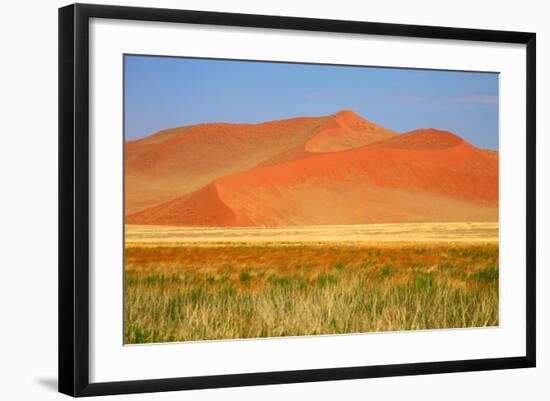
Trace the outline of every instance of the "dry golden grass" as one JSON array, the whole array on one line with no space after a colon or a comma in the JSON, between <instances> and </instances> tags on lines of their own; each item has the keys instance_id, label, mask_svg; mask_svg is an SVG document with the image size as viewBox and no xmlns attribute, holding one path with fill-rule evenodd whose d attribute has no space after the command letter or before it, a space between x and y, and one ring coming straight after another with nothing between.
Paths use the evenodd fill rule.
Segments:
<instances>
[{"instance_id":1,"label":"dry golden grass","mask_svg":"<svg viewBox=\"0 0 550 401\"><path fill-rule=\"evenodd\" d=\"M323 244L337 242L354 243L419 242L498 242L498 222L447 222L445 223L403 223L348 225L283 227L197 227L126 225L125 239L127 246L180 246L184 244L192 243L197 245L202 244L209 247L215 244L223 246L230 244L252 245L256 244L313 243Z\"/></svg>"},{"instance_id":2,"label":"dry golden grass","mask_svg":"<svg viewBox=\"0 0 550 401\"><path fill-rule=\"evenodd\" d=\"M139 343L305 335L491 326L498 325L498 241L478 242L413 242L405 243L385 242L269 243L184 243L161 246L131 244L126 248L125 293L125 343Z\"/></svg>"}]
</instances>

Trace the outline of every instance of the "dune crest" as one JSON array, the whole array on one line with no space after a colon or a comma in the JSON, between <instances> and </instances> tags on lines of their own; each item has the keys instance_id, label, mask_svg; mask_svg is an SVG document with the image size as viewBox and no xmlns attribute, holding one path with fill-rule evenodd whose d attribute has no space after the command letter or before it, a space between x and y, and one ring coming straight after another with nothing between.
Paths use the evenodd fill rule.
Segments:
<instances>
[{"instance_id":1,"label":"dune crest","mask_svg":"<svg viewBox=\"0 0 550 401\"><path fill-rule=\"evenodd\" d=\"M458 136L448 131L434 129L432 128L427 129L419 129L405 133L405 134L396 136L388 140L383 141L373 145L378 147L389 148L416 149L422 149L426 150L433 149L443 149L463 145L469 147L473 147Z\"/></svg>"},{"instance_id":2,"label":"dune crest","mask_svg":"<svg viewBox=\"0 0 550 401\"><path fill-rule=\"evenodd\" d=\"M332 152L356 148L386 139L396 135L397 133L364 119L355 113L349 110L342 110L332 116L323 124L317 128L315 135L305 143L305 148L308 152L321 153Z\"/></svg>"}]
</instances>

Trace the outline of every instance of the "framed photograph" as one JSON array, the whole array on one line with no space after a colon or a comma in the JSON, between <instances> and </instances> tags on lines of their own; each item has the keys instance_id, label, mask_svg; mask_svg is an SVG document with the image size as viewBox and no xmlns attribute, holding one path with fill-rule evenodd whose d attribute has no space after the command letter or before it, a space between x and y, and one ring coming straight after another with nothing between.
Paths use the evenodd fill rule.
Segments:
<instances>
[{"instance_id":1,"label":"framed photograph","mask_svg":"<svg viewBox=\"0 0 550 401\"><path fill-rule=\"evenodd\" d=\"M535 361L535 34L531 33L225 13L77 4L59 9L59 391L74 396L84 396L534 367Z\"/></svg>"}]
</instances>

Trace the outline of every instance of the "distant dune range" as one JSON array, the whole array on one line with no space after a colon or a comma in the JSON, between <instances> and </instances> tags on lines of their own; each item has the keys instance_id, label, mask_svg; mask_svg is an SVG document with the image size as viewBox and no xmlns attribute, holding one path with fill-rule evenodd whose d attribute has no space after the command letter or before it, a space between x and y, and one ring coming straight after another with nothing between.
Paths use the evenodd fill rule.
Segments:
<instances>
[{"instance_id":1,"label":"distant dune range","mask_svg":"<svg viewBox=\"0 0 550 401\"><path fill-rule=\"evenodd\" d=\"M299 118L256 124L204 124L167 130L140 140L127 142L125 146L126 177L126 224L241 227L424 222L498 221L498 153L476 148L450 132L431 129L419 129L402 135L370 122L350 111L342 111L331 116L312 118Z\"/></svg>"}]
</instances>

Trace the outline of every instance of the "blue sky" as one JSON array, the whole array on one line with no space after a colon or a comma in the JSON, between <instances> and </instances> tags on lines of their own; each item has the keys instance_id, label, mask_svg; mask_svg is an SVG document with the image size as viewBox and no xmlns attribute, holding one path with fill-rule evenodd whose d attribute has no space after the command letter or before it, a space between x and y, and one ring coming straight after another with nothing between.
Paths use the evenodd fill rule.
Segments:
<instances>
[{"instance_id":1,"label":"blue sky","mask_svg":"<svg viewBox=\"0 0 550 401\"><path fill-rule=\"evenodd\" d=\"M479 147L489 149L498 149L498 74L366 67L356 67L196 59L125 55L125 140L137 139L171 127L211 122L251 123L302 116L318 116L332 114L343 109L350 109L369 120L402 133L419 128L437 128L451 131Z\"/></svg>"}]
</instances>

